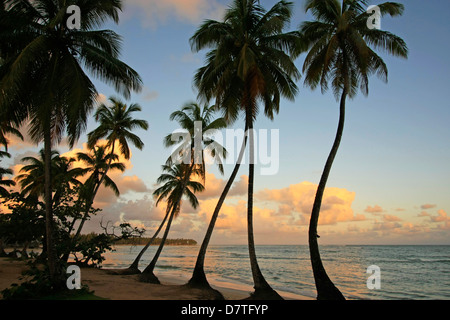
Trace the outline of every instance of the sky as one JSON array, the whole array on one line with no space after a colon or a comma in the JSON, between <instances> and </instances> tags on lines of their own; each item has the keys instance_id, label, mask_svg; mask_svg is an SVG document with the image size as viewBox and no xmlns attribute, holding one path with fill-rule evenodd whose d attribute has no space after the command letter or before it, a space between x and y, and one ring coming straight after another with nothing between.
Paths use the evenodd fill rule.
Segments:
<instances>
[{"instance_id":1,"label":"sky","mask_svg":"<svg viewBox=\"0 0 450 320\"><path fill-rule=\"evenodd\" d=\"M450 65L448 61L450 25L448 21L449 1L398 0L405 5L404 16L395 18L383 17L381 28L403 37L411 51L407 61L380 53L389 68L389 80L387 84L376 78L371 78L368 98L361 94L347 103L347 117L343 140L329 179L319 222L320 244L450 244L450 105L448 94L450 79ZM169 120L169 115L189 101L196 101L197 93L192 82L196 70L203 66L205 51L193 54L188 40L205 19L220 20L231 0L124 0L124 9L118 26L108 22L104 27L115 31L123 37L122 59L140 74L145 84L142 92L133 94L127 103L139 103L144 110L136 116L149 122L149 131L136 131L146 145L143 151L132 148L132 159L126 162L127 170L124 174L112 173L122 195L118 197L102 188L94 204L104 210L85 225L85 232L101 232L100 219L114 223L126 221L148 230L146 235L151 236L163 218L165 206L156 207L152 196L162 165L171 153L162 144L163 137L177 129L177 124ZM294 102L282 100L279 114L271 121L259 115L255 129L277 130L279 134L279 169L275 175L261 175L261 165L256 166L254 216L255 244L307 244L309 218L317 186L337 129L339 106L332 92L312 91L303 85L303 79L298 82L300 90ZM201 242L218 199L234 165L228 164L222 177L214 166L208 167L205 192L198 195L200 206L196 211L184 202L180 216L172 226L169 238L191 238ZM212 244L247 244L246 210L248 166L243 165L221 212L213 235ZM43 147L12 139L10 160L3 160L2 166L10 166L17 173L23 164L19 159L33 154ZM311 20L310 14L305 14L302 0L294 1L294 15L288 31L296 29L302 21ZM85 134L72 151L63 143L57 148L64 156L87 150ZM102 100L118 95L113 88L93 79ZM267 10L275 4L275 0L261 0ZM304 59L304 54L295 61L301 71ZM86 133L97 127L92 117ZM232 128L244 128L241 118Z\"/></svg>"}]
</instances>

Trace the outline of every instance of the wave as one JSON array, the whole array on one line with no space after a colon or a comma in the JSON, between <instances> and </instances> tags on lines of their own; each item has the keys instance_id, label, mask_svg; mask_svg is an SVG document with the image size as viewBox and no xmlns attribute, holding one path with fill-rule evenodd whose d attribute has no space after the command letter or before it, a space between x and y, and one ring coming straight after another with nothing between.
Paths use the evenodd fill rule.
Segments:
<instances>
[{"instance_id":1,"label":"wave","mask_svg":"<svg viewBox=\"0 0 450 320\"><path fill-rule=\"evenodd\" d=\"M178 266L168 265L157 265L156 268L165 269L180 269L182 268Z\"/></svg>"}]
</instances>

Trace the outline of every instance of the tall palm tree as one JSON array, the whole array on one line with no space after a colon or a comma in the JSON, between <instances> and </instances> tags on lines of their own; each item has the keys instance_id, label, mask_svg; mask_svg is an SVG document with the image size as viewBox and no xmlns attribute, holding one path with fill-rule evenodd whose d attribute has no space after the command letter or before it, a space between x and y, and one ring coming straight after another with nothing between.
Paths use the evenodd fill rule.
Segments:
<instances>
[{"instance_id":1,"label":"tall palm tree","mask_svg":"<svg viewBox=\"0 0 450 320\"><path fill-rule=\"evenodd\" d=\"M223 160L227 155L226 149L213 139L212 135L227 126L226 121L222 118L214 119L215 107L206 105L201 108L197 103L191 102L184 105L181 109L176 111L171 114L170 119L172 121L176 120L180 126L184 131L182 136L178 136L182 141L173 136L173 134L169 135L164 138L164 145L167 147L175 147L174 151L167 161L167 165L169 166L175 163L180 163L184 161L190 164L193 158L194 164L205 182L206 168L205 161L205 151L214 159L214 163L218 166L220 172L223 174ZM140 273L138 266L143 255L154 241L164 225L171 211L167 210L166 215L155 233L136 257L130 267L117 273L126 274Z\"/></svg>"},{"instance_id":2,"label":"tall palm tree","mask_svg":"<svg viewBox=\"0 0 450 320\"><path fill-rule=\"evenodd\" d=\"M2 13L2 25L7 27L0 32L0 54L4 61L0 68L0 114L8 115L9 120L17 124L22 122L28 117L30 121L30 135L36 143L43 141L46 159L45 178L46 225L49 273L50 279L54 280L56 271L56 258L52 236L52 195L50 159L52 146L61 141L64 132L68 134L70 146L74 145L86 127L88 116L98 94L96 88L83 69L87 69L96 77L114 86L116 90L129 97L132 90L141 90L142 82L137 72L119 60L121 39L115 32L108 30L95 30L105 21L111 19L117 24L123 1L117 0L94 1L78 0L69 1L49 0L6 0L6 11ZM80 30L67 28L67 9L69 5L77 5L82 13Z\"/></svg>"},{"instance_id":3,"label":"tall palm tree","mask_svg":"<svg viewBox=\"0 0 450 320\"><path fill-rule=\"evenodd\" d=\"M195 193L204 191L204 187L203 184L193 179L195 177L201 175L201 171L190 164L179 164L175 165L163 165L163 174L158 178L157 183L163 185L155 190L154 194L157 198L156 206L162 201L166 199L167 205L166 214L170 212L169 218L160 245L157 250L154 257L151 262L144 270L140 276L141 281L160 284L158 278L154 275L154 271L158 259L161 253L170 230L173 219L177 217L180 214L183 196L186 198L195 210L198 206L198 200L195 195Z\"/></svg>"},{"instance_id":4,"label":"tall palm tree","mask_svg":"<svg viewBox=\"0 0 450 320\"><path fill-rule=\"evenodd\" d=\"M227 121L234 122L242 112L245 118L245 127L248 131L249 151L248 214L248 239L250 260L255 289L252 298L281 298L270 286L265 279L258 265L254 244L253 227L254 144L253 130L256 118L259 112L259 103L264 104L264 114L271 120L278 111L282 97L293 100L297 93L298 89L294 81L301 77L290 55L297 49L299 40L296 32L283 32L291 18L293 2L280 1L267 11L255 0L234 0L227 11L223 22L209 20L203 23L191 39L191 48L196 52L208 48L212 49L207 53L207 64L196 72L194 82L204 100L216 99L216 106L222 110ZM203 269L204 252L207 246L222 204L239 169L239 161L219 201L210 223L203 245L203 256L199 257L198 266L194 272L192 283L207 284Z\"/></svg>"},{"instance_id":5,"label":"tall palm tree","mask_svg":"<svg viewBox=\"0 0 450 320\"><path fill-rule=\"evenodd\" d=\"M303 70L306 74L305 83L313 89L320 85L324 93L327 89L330 81L337 100L340 99L340 117L336 137L321 178L312 211L309 230L309 243L312 266L318 294L317 299L344 299L342 293L337 289L328 276L322 263L319 250L317 229L322 200L329 175L340 145L345 124L346 100L355 96L359 87L364 95L368 95L368 87L369 77L374 74L378 75L381 79L387 82L388 76L388 70L384 61L374 50L379 49L398 57L407 58L408 52L407 46L401 38L389 32L381 30L367 28L367 22L370 16L366 13L367 1L363 0L308 0L305 4L306 12L311 12L316 21L302 23L300 27L301 38L309 49L304 63ZM379 5L382 15L399 16L403 13L404 6L397 3L387 2Z\"/></svg>"},{"instance_id":6,"label":"tall palm tree","mask_svg":"<svg viewBox=\"0 0 450 320\"><path fill-rule=\"evenodd\" d=\"M115 97L110 98L111 105L101 104L98 108L95 114L95 118L99 125L97 128L88 134L88 147L93 150L97 144L101 139L106 138L107 142L106 147L97 148L95 152L103 152L102 156L105 157L107 151L109 154L106 165L103 169L100 178L95 184L93 188L87 196L86 201L87 205L80 227L82 228L92 206L99 189L106 178L109 171L113 166L113 161L117 161L118 157L115 152L116 144L118 144L120 151L127 160L131 158L131 153L128 142L129 141L141 151L144 146L143 141L135 134L131 131L137 128L148 130L148 122L144 120L134 119L132 115L134 112L138 112L142 110L138 104L133 104L128 106Z\"/></svg>"},{"instance_id":7,"label":"tall palm tree","mask_svg":"<svg viewBox=\"0 0 450 320\"><path fill-rule=\"evenodd\" d=\"M7 179L3 179L4 175L12 175L13 171L11 169L7 169L0 167L0 197L6 197L9 195L9 191L4 187L12 187L16 184L14 180ZM0 151L0 159L4 157L10 157L10 154L5 151Z\"/></svg>"}]
</instances>

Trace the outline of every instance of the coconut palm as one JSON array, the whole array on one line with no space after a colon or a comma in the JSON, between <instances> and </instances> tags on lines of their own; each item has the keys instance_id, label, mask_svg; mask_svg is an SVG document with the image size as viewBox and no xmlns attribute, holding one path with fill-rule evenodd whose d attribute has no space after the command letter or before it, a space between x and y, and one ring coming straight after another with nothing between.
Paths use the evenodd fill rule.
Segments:
<instances>
[{"instance_id":1,"label":"coconut palm","mask_svg":"<svg viewBox=\"0 0 450 320\"><path fill-rule=\"evenodd\" d=\"M39 153L39 157L23 157L21 162L30 163L21 168L20 173L16 178L21 188L22 194L25 197L31 197L37 200L39 198L45 196L45 156L44 151L42 148ZM81 168L72 168L72 164L76 160L72 158L61 157L58 151L52 150L51 166L52 172L52 183L54 195L52 199L54 206L58 205L61 196L64 190L70 185L76 186L82 184L77 178L84 174Z\"/></svg>"},{"instance_id":2,"label":"coconut palm","mask_svg":"<svg viewBox=\"0 0 450 320\"><path fill-rule=\"evenodd\" d=\"M89 175L80 191L80 197L84 200L85 204L84 214L79 225L76 233L73 239L77 239L81 232L85 222L88 218L94 197L92 195L97 193L101 186L111 189L117 197L121 194L115 182L106 174L110 171L117 170L123 173L126 169L125 164L118 162L119 156L115 154L108 153L105 146L97 146L92 149L90 153L77 153L77 159L85 164L87 166L83 169L83 173Z\"/></svg>"},{"instance_id":3,"label":"coconut palm","mask_svg":"<svg viewBox=\"0 0 450 320\"><path fill-rule=\"evenodd\" d=\"M82 227L88 215L100 187L106 178L109 171L113 165L113 161L119 160L115 152L116 144L118 144L120 151L128 161L131 156L128 140L141 151L144 146L143 141L135 134L131 131L137 128L148 130L148 123L144 120L135 119L131 116L134 112L138 112L142 110L138 104L133 104L128 106L122 102L117 98L112 97L109 99L112 105L101 104L98 108L95 114L95 118L99 125L97 128L88 134L88 148L93 149L100 140L105 138L107 142L105 147L97 148L97 151L102 151L105 158L107 151L110 155L107 160L106 167L103 168L101 177L95 184L94 188L90 192L86 199L87 204L81 226Z\"/></svg>"},{"instance_id":4,"label":"coconut palm","mask_svg":"<svg viewBox=\"0 0 450 320\"><path fill-rule=\"evenodd\" d=\"M0 55L4 60L0 68L0 114L8 116L8 120L18 124L29 118L30 122L30 136L37 144L43 140L46 159L45 178L46 225L49 274L53 281L56 270L56 257L52 237L52 195L50 159L52 146L60 142L64 133L68 135L71 148L85 129L88 117L98 94L94 85L83 69L89 70L95 77L113 86L118 91L128 98L132 90L141 90L142 82L137 72L119 60L121 38L114 32L109 30L94 30L109 18L118 23L123 1L117 0L94 1L78 0L69 1L49 0L6 0L6 11L2 13L2 26L6 26L0 33ZM80 30L67 27L68 16L67 11L69 5L77 5L82 13Z\"/></svg>"},{"instance_id":5,"label":"coconut palm","mask_svg":"<svg viewBox=\"0 0 450 320\"><path fill-rule=\"evenodd\" d=\"M206 65L197 71L194 82L200 93L200 97L206 100L216 99L216 106L223 111L225 119L231 123L238 119L242 112L244 115L246 132L248 129L249 151L248 214L248 239L250 260L255 289L252 298L281 298L270 286L265 279L258 265L254 244L253 227L254 142L253 131L256 118L259 112L259 103L263 103L265 116L272 120L279 111L281 97L293 100L297 93L298 89L294 81L299 79L300 75L290 55L298 47L299 39L296 32L283 32L292 15L293 2L280 1L267 11L255 0L234 0L226 13L223 22L209 20L203 23L191 39L191 46L194 52L209 48ZM222 204L239 169L239 160L219 201L204 240L202 254L199 258L191 283L202 286L207 283L203 268L204 255ZM244 139L244 148L248 139Z\"/></svg>"},{"instance_id":6,"label":"coconut palm","mask_svg":"<svg viewBox=\"0 0 450 320\"><path fill-rule=\"evenodd\" d=\"M384 61L374 50L379 49L395 56L405 58L408 54L407 46L401 38L389 32L381 30L367 28L367 22L370 16L366 12L368 4L366 0L308 0L305 4L306 12L311 12L316 21L304 22L300 28L301 38L308 49L303 68L305 75L305 84L314 89L320 85L324 93L330 83L337 100L340 99L340 117L336 137L321 178L312 211L309 230L309 243L312 266L318 294L317 299L344 299L342 293L337 289L328 276L322 263L319 250L317 229L322 200L329 175L340 145L345 124L346 100L355 96L359 87L364 95L368 95L369 76L375 74L387 83L388 75L388 70ZM405 6L397 3L388 2L378 5L382 15L401 16Z\"/></svg>"},{"instance_id":7,"label":"coconut palm","mask_svg":"<svg viewBox=\"0 0 450 320\"><path fill-rule=\"evenodd\" d=\"M132 132L133 130L138 129L148 130L149 126L147 121L133 118L133 113L142 111L140 104L132 104L128 106L118 99L114 97L109 97L110 105L105 104L101 104L96 111L95 118L99 125L95 130L88 134L88 146L92 148L102 139L106 139L107 142L106 147L110 149L111 154L115 153L116 144L118 144L121 153L127 160L131 158L131 153L129 143L130 142L141 151L144 147L144 143L137 135Z\"/></svg>"},{"instance_id":8,"label":"coconut palm","mask_svg":"<svg viewBox=\"0 0 450 320\"><path fill-rule=\"evenodd\" d=\"M173 153L167 161L167 165L169 166L175 163L187 162L189 165L194 158L194 164L199 172L204 182L205 180L206 171L205 158L205 151L209 154L217 165L221 173L223 173L223 161L226 157L227 153L224 147L219 144L212 136L216 131L223 129L227 126L226 121L222 118L213 119L215 111L213 106L205 105L201 108L197 103L191 102L184 105L181 109L176 111L171 114L170 119L172 121L176 120L183 131L180 136L171 134L164 138L164 145L167 147L175 147ZM126 274L140 273L138 266L141 258L155 240L165 223L171 210L168 210L163 220L155 233L140 252L133 262L130 267L117 273Z\"/></svg>"},{"instance_id":9,"label":"coconut palm","mask_svg":"<svg viewBox=\"0 0 450 320\"><path fill-rule=\"evenodd\" d=\"M158 259L161 253L170 230L173 219L177 217L180 214L183 197L186 198L195 210L198 206L198 200L195 195L195 193L204 191L204 185L194 179L202 174L199 169L191 164L178 164L176 165L163 165L162 168L164 173L158 178L157 183L163 185L154 191L154 196L157 197L156 205L158 205L161 201L166 200L167 204L166 214L170 212L169 218L160 245L157 250L154 257L149 265L144 270L140 276L141 281L160 284L158 278L154 275L154 271Z\"/></svg>"},{"instance_id":10,"label":"coconut palm","mask_svg":"<svg viewBox=\"0 0 450 320\"><path fill-rule=\"evenodd\" d=\"M6 197L9 195L9 191L4 187L12 187L16 184L14 180L7 179L3 179L4 175L12 175L13 173L12 169L7 169L0 167L0 196L2 197ZM0 159L4 157L10 157L10 154L4 151L0 151Z\"/></svg>"}]
</instances>

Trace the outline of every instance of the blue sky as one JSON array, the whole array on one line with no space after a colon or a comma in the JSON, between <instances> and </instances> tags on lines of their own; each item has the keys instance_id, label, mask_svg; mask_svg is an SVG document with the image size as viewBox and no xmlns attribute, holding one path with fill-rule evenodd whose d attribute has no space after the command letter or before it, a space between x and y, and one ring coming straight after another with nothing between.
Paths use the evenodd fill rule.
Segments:
<instances>
[{"instance_id":1,"label":"blue sky","mask_svg":"<svg viewBox=\"0 0 450 320\"><path fill-rule=\"evenodd\" d=\"M404 2L406 9L404 15L398 18L383 17L382 27L402 37L410 49L409 60L404 60L381 54L389 68L389 83L385 84L377 78L370 79L370 93L367 98L360 94L347 104L347 122L342 144L328 183L329 187L345 190L354 196L342 201L346 207L343 219L338 215L323 227L324 243L411 243L450 244L450 181L449 106L450 65L448 61L450 25L448 21L450 2L435 0L429 1L409 0ZM163 148L162 138L178 127L169 121L169 115L185 103L197 99L192 83L194 72L203 65L205 52L195 54L191 52L189 40L204 18L218 19L221 12L231 1L173 0L161 4L156 1L125 0L125 9L119 25L108 24L104 27L113 29L123 37L122 59L140 73L144 82L144 91L133 95L129 102L138 103L144 108L139 116L150 123L149 132L137 132L147 145L143 151L133 149L132 168L125 174L138 177L148 188L147 192L128 192L103 211L118 216L119 206L122 215L134 221L141 221L147 226L155 224L157 217L132 216L126 209L127 204L138 204L141 198L149 199L162 165L171 151ZM259 116L256 129L280 129L280 170L276 176L256 176L256 192L282 191L305 182L317 184L334 138L338 119L338 104L331 91L323 95L320 90L312 91L299 82L300 91L295 102L283 101L280 114L271 122ZM305 243L307 212L295 211L297 203L266 197L260 193L256 203L267 223L273 222L280 232L266 235L260 228L261 240L271 243ZM173 236L202 238L209 212L205 201L205 207L196 213L192 212L175 225ZM217 243L245 242L244 229L234 230L224 225L216 239ZM294 15L290 29L297 28L301 21L312 19L303 12L303 1L295 1ZM98 91L107 97L116 94L112 88L96 81ZM228 216L245 200L245 193L231 200ZM13 156L25 154L24 148L12 146ZM290 225L298 225L298 229L289 229L280 241L279 233ZM278 220L281 204L291 211ZM267 10L277 1L265 0L260 2ZM304 54L296 61L300 70L303 64ZM230 175L232 165L226 167L225 180ZM245 165L238 176L248 174ZM216 170L210 169L217 179L221 179ZM77 147L81 148L86 139L81 139ZM96 127L92 120L87 131ZM235 124L237 128L243 127L242 121Z\"/></svg>"}]
</instances>

